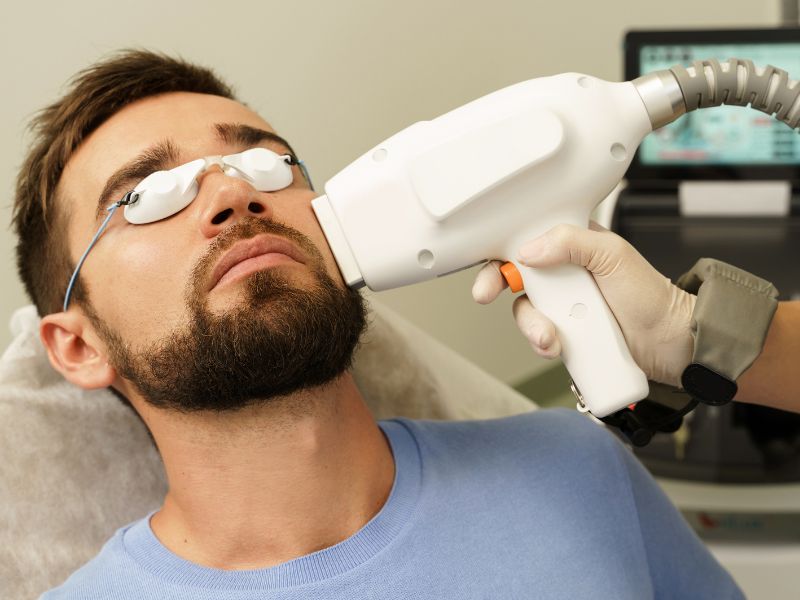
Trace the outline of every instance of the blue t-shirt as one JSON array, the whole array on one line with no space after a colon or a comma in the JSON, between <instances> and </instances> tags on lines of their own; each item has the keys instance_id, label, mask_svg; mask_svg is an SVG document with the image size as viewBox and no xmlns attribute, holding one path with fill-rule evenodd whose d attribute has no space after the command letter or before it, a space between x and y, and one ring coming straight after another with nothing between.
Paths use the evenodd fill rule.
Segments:
<instances>
[{"instance_id":1,"label":"blue t-shirt","mask_svg":"<svg viewBox=\"0 0 800 600\"><path fill-rule=\"evenodd\" d=\"M94 559L75 573L60 587L45 594L44 598L165 600L324 599L543 599L642 600L650 598L713 599L744 598L729 575L720 567L637 460L612 435L577 413L550 409L499 420L472 422L385 421L380 424L390 442L396 465L396 479L383 509L356 534L336 545L268 569L227 571L199 566L178 557L160 543L149 526L149 516L119 530Z\"/></svg>"}]
</instances>

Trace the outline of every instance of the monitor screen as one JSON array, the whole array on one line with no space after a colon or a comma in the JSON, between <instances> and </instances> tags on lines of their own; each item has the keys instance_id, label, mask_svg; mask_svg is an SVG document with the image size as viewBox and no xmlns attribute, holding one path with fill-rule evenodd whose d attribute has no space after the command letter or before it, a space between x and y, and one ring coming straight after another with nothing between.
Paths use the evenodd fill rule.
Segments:
<instances>
[{"instance_id":1,"label":"monitor screen","mask_svg":"<svg viewBox=\"0 0 800 600\"><path fill-rule=\"evenodd\" d=\"M800 165L800 135L772 117L749 107L723 106L690 113L646 137L640 147L638 157L641 165L651 167L694 165ZM639 74L670 68L676 64L691 65L692 61L713 58L723 61L729 58L751 59L757 67L772 65L787 70L791 79L800 79L800 42L755 43L645 43L638 48L638 60Z\"/></svg>"}]
</instances>

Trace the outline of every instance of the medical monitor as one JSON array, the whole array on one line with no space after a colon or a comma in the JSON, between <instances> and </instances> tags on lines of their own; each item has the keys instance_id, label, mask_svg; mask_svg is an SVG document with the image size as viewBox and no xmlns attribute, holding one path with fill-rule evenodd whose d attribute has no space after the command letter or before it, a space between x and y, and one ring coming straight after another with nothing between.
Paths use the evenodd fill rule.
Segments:
<instances>
[{"instance_id":1,"label":"medical monitor","mask_svg":"<svg viewBox=\"0 0 800 600\"><path fill-rule=\"evenodd\" d=\"M749 107L722 106L692 112L647 136L638 150L627 175L629 180L754 179L774 179L800 181L800 134L770 116ZM751 59L757 67L770 64L788 71L791 79L800 80L800 28L763 30L632 31L627 34L625 40L625 78L630 81L641 75L678 64L690 66L692 61L713 58L723 61L729 58Z\"/></svg>"}]
</instances>

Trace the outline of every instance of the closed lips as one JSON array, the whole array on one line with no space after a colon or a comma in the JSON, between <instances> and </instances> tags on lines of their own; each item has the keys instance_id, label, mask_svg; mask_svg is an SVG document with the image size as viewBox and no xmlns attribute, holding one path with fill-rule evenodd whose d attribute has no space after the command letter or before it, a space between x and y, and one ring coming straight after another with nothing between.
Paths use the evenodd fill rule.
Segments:
<instances>
[{"instance_id":1,"label":"closed lips","mask_svg":"<svg viewBox=\"0 0 800 600\"><path fill-rule=\"evenodd\" d=\"M213 270L209 289L216 287L219 283L231 278L238 271L242 271L246 262L255 269L285 262L294 261L305 265L304 257L293 244L284 238L268 235L259 235L252 238L236 242L222 257Z\"/></svg>"}]
</instances>

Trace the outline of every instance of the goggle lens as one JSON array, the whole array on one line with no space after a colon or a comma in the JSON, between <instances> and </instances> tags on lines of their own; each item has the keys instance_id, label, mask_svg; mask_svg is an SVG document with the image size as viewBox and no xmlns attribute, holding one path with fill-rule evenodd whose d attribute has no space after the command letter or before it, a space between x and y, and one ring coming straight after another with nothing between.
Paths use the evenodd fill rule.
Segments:
<instances>
[{"instance_id":1,"label":"goggle lens","mask_svg":"<svg viewBox=\"0 0 800 600\"><path fill-rule=\"evenodd\" d=\"M291 166L295 161L291 156L278 154L265 148L253 148L241 153L224 156L208 157L196 160L167 171L158 171L151 174L133 188L139 197L125 207L124 214L127 221L133 224L146 224L167 218L179 212L194 200L198 192L197 177L210 167L216 165L220 167L226 175L246 180L257 190L267 192L283 189L291 185L293 178Z\"/></svg>"}]
</instances>

